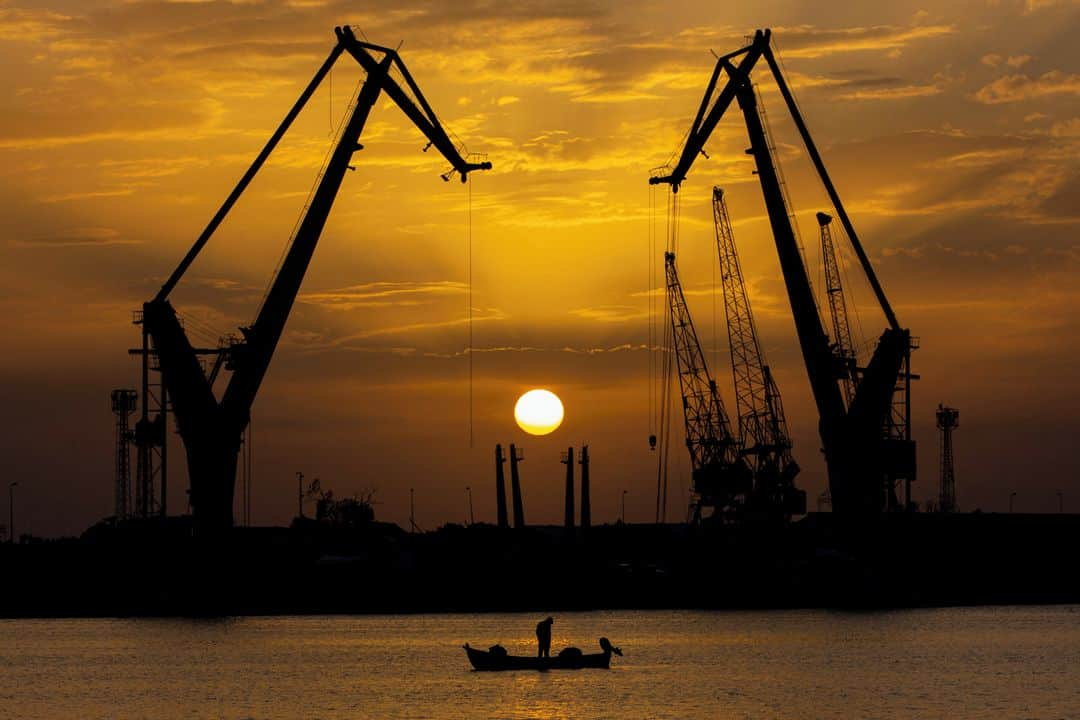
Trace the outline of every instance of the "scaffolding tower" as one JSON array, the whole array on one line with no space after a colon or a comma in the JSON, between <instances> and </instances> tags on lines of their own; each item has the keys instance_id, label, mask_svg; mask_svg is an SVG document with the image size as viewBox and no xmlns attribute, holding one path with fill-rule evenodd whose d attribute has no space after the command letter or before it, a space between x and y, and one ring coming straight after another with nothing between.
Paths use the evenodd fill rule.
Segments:
<instances>
[{"instance_id":1,"label":"scaffolding tower","mask_svg":"<svg viewBox=\"0 0 1080 720\"><path fill-rule=\"evenodd\" d=\"M137 392L131 389L116 389L111 392L112 411L116 418L115 430L116 440L114 505L114 514L117 519L127 518L131 512L130 444L134 438L130 424L130 418L137 406Z\"/></svg>"},{"instance_id":2,"label":"scaffolding tower","mask_svg":"<svg viewBox=\"0 0 1080 720\"><path fill-rule=\"evenodd\" d=\"M167 450L166 433L168 401L158 356L152 345L144 323L142 311L135 311L133 323L141 328L141 347L128 350L130 355L140 356L140 417L135 426L133 438L137 451L136 476L134 491L134 505L131 509L131 514L143 518L167 514Z\"/></svg>"},{"instance_id":3,"label":"scaffolding tower","mask_svg":"<svg viewBox=\"0 0 1080 720\"><path fill-rule=\"evenodd\" d=\"M959 410L939 404L936 414L937 426L941 431L940 440L941 445L940 462L940 483L938 505L939 511L945 513L956 512L958 508L956 494L954 459L952 435L954 430L959 427Z\"/></svg>"}]
</instances>

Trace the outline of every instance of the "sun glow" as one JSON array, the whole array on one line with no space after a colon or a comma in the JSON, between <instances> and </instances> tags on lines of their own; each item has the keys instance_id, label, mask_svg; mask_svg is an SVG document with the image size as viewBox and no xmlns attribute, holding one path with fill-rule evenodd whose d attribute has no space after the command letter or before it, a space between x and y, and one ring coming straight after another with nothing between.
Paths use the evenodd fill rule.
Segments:
<instances>
[{"instance_id":1,"label":"sun glow","mask_svg":"<svg viewBox=\"0 0 1080 720\"><path fill-rule=\"evenodd\" d=\"M518 400L515 406L514 413L517 423L521 429L530 434L537 435L547 435L559 427L564 417L564 408L559 398L553 393L544 389L534 389L523 394Z\"/></svg>"}]
</instances>

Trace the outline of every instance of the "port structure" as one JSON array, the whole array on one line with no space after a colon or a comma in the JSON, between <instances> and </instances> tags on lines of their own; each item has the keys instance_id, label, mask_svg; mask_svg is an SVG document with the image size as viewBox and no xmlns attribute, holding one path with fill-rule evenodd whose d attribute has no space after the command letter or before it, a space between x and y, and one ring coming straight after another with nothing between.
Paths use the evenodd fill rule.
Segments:
<instances>
[{"instance_id":1,"label":"port structure","mask_svg":"<svg viewBox=\"0 0 1080 720\"><path fill-rule=\"evenodd\" d=\"M675 253L668 251L665 255L665 279L675 367L679 379L687 446L691 462L691 521L697 523L708 516L722 519L734 517L753 488L753 474L742 451L742 444L734 433L716 382L710 373L687 305L677 269Z\"/></svg>"},{"instance_id":2,"label":"port structure","mask_svg":"<svg viewBox=\"0 0 1080 720\"><path fill-rule=\"evenodd\" d=\"M940 431L940 479L938 505L938 512L949 513L958 511L955 477L953 442L953 431L959 427L959 410L939 404L936 414L937 426Z\"/></svg>"},{"instance_id":3,"label":"port structure","mask_svg":"<svg viewBox=\"0 0 1080 720\"><path fill-rule=\"evenodd\" d=\"M564 528L568 531L572 531L575 525L574 494L574 450L571 445L566 452L561 454L560 462L566 466L564 505Z\"/></svg>"},{"instance_id":4,"label":"port structure","mask_svg":"<svg viewBox=\"0 0 1080 720\"><path fill-rule=\"evenodd\" d=\"M317 72L242 178L156 295L142 307L142 323L161 368L164 385L184 445L189 473L189 496L196 532L210 534L231 528L238 460L243 434L249 424L252 407L286 323L334 201L355 154L363 148L359 141L372 108L383 94L399 107L429 141L424 150L434 146L452 166L441 177L447 181L456 173L464 183L471 171L491 169L490 161L467 154L450 139L396 50L358 40L349 26L335 28L337 42ZM222 363L232 374L218 401L211 382L168 297L199 254L342 53L350 55L367 75L342 125L334 147L299 222L286 253L252 325L241 327L239 336L224 349Z\"/></svg>"},{"instance_id":5,"label":"port structure","mask_svg":"<svg viewBox=\"0 0 1080 720\"><path fill-rule=\"evenodd\" d=\"M758 29L749 45L718 57L701 103L674 164L652 172L650 184L667 184L676 194L696 159L705 155L705 145L719 121L737 100L750 142L748 153L753 157L783 275L803 359L819 418L819 430L827 468L833 512L857 518L910 507L910 486L915 477L915 442L911 439L910 416L910 354L917 346L909 330L900 324L864 250L770 46L771 31ZM844 391L836 375L834 350L822 321L796 235L781 174L750 73L761 59L765 60L818 175L888 324L861 373L850 404L845 403ZM905 482L904 502L898 502L896 488L899 482Z\"/></svg>"},{"instance_id":6,"label":"port structure","mask_svg":"<svg viewBox=\"0 0 1080 720\"><path fill-rule=\"evenodd\" d=\"M589 446L586 444L581 447L579 462L581 469L581 480L580 525L583 531L587 531L591 526L591 501L590 478L590 469Z\"/></svg>"},{"instance_id":7,"label":"port structure","mask_svg":"<svg viewBox=\"0 0 1080 720\"><path fill-rule=\"evenodd\" d=\"M746 500L748 511L754 514L788 519L806 513L806 493L793 484L800 470L792 455L792 446L780 393L763 353L743 275L724 193L720 187L714 187L712 205L734 385L740 451L751 469L753 488Z\"/></svg>"},{"instance_id":8,"label":"port structure","mask_svg":"<svg viewBox=\"0 0 1080 720\"><path fill-rule=\"evenodd\" d=\"M519 472L519 463L524 460L524 453L521 448L517 448L512 442L509 446L509 455L511 471L511 483L513 518L513 527L519 529L525 527L525 522L522 493Z\"/></svg>"},{"instance_id":9,"label":"port structure","mask_svg":"<svg viewBox=\"0 0 1080 720\"><path fill-rule=\"evenodd\" d=\"M504 457L501 444L496 444L495 454L496 474L496 496L497 518L497 526L504 529L509 527L507 513L506 492L503 466L505 462L506 458Z\"/></svg>"},{"instance_id":10,"label":"port structure","mask_svg":"<svg viewBox=\"0 0 1080 720\"><path fill-rule=\"evenodd\" d=\"M111 408L116 419L115 426L115 448L114 517L118 520L126 519L130 515L132 506L130 460L130 447L134 437L130 422L131 415L136 411L138 395L134 389L114 389L111 394Z\"/></svg>"}]
</instances>

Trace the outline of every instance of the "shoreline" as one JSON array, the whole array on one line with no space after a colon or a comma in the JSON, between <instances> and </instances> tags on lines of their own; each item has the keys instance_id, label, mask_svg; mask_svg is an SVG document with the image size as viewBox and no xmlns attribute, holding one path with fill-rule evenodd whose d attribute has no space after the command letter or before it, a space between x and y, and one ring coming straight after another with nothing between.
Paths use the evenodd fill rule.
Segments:
<instances>
[{"instance_id":1,"label":"shoreline","mask_svg":"<svg viewBox=\"0 0 1080 720\"><path fill-rule=\"evenodd\" d=\"M0 575L7 579L0 597L0 617L198 617L582 611L595 610L711 610L824 609L857 611L941 607L1080 603L1080 575L1068 569L1076 567L1080 515L971 514L886 516L859 526L841 524L830 514L812 514L792 524L695 527L684 525L605 525L569 532L559 526L501 529L490 525L446 526L430 533L410 534L384 522L353 528L326 528L311 521L288 528L239 528L217 539L193 538L182 519L95 529L77 540L0 546Z\"/></svg>"}]
</instances>

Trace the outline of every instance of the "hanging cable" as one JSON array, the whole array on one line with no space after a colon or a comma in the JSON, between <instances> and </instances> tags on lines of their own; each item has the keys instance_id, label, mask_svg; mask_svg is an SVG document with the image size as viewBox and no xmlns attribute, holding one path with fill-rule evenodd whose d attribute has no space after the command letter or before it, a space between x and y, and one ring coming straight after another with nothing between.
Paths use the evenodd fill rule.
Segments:
<instances>
[{"instance_id":1,"label":"hanging cable","mask_svg":"<svg viewBox=\"0 0 1080 720\"><path fill-rule=\"evenodd\" d=\"M659 461L658 484L659 506L659 517L658 522L666 522L666 508L668 489L671 412L671 393L673 362L672 354L673 342L673 328L669 317L668 321L665 325L665 330L663 348L661 398L661 451Z\"/></svg>"},{"instance_id":2,"label":"hanging cable","mask_svg":"<svg viewBox=\"0 0 1080 720\"><path fill-rule=\"evenodd\" d=\"M648 340L646 348L648 360L648 422L650 449L655 450L656 441L655 394L655 290L655 225L656 221L655 216L655 186L649 185L649 238L647 268L647 279L646 291L648 306Z\"/></svg>"},{"instance_id":3,"label":"hanging cable","mask_svg":"<svg viewBox=\"0 0 1080 720\"><path fill-rule=\"evenodd\" d=\"M860 347L868 344L866 334L863 328L856 298L856 287L851 281L847 268L847 259L850 253L850 238L847 243L838 243L837 247L841 256L838 263L843 279L843 285L847 290L847 298L850 302L852 315L854 314L858 330L859 342L855 345ZM846 236L846 232L841 228L841 232ZM855 358L858 365L858 353Z\"/></svg>"},{"instance_id":4,"label":"hanging cable","mask_svg":"<svg viewBox=\"0 0 1080 720\"><path fill-rule=\"evenodd\" d=\"M255 429L253 421L249 420L247 422L247 494L244 500L244 515L245 513L244 523L247 527L251 527L252 523L252 485L255 480Z\"/></svg>"},{"instance_id":5,"label":"hanging cable","mask_svg":"<svg viewBox=\"0 0 1080 720\"><path fill-rule=\"evenodd\" d=\"M666 504L668 491L671 412L670 406L672 401L671 389L674 361L672 356L674 342L671 312L670 288L667 281L666 256L665 259L665 278L664 339L660 350L662 354L660 379L659 406L660 425L658 429L660 450L657 468L657 490L656 523L666 522ZM666 234L666 251L676 253L678 245L679 201L677 193L670 192L667 201Z\"/></svg>"},{"instance_id":6,"label":"hanging cable","mask_svg":"<svg viewBox=\"0 0 1080 720\"><path fill-rule=\"evenodd\" d=\"M715 373L717 371L719 354L718 347L717 322L717 276L719 264L719 253L710 253L712 260L710 264L712 277L712 365Z\"/></svg>"},{"instance_id":7,"label":"hanging cable","mask_svg":"<svg viewBox=\"0 0 1080 720\"><path fill-rule=\"evenodd\" d=\"M468 282L467 299L468 345L467 351L469 387L468 413L469 431L469 448L474 449L474 365L473 350L474 346L473 303L473 241L472 218L472 178L466 175L467 218L468 236Z\"/></svg>"}]
</instances>

